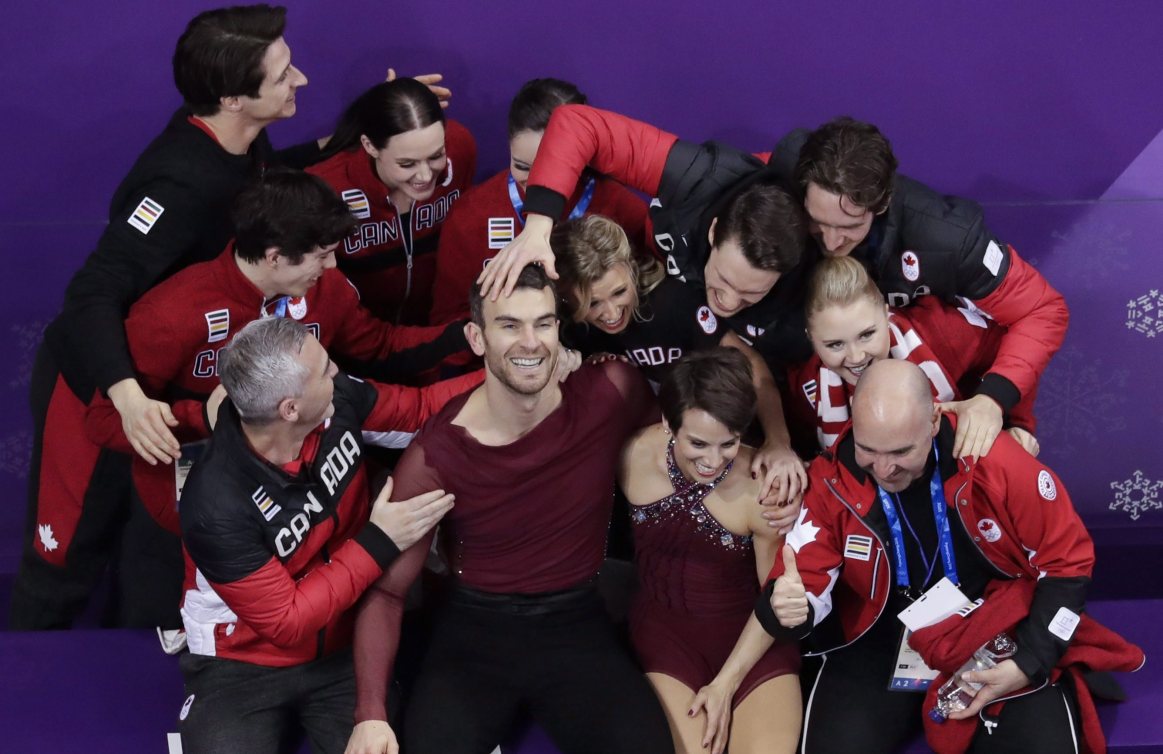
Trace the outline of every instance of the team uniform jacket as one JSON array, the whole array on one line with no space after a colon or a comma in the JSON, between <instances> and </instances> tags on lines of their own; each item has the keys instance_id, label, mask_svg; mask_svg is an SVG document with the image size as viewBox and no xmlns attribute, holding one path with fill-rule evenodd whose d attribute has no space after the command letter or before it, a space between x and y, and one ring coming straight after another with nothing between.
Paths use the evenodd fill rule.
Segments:
<instances>
[{"instance_id":1,"label":"team uniform jacket","mask_svg":"<svg viewBox=\"0 0 1163 754\"><path fill-rule=\"evenodd\" d=\"M249 177L275 161L300 167L319 155L314 142L276 153L263 130L245 155L231 155L182 108L174 114L163 132L146 148L117 189L110 204L109 222L95 249L69 283L62 312L46 331L46 343L73 393L86 402L97 388L103 391L116 382L135 376L122 326L130 305L158 282L190 264L214 259L233 235L229 214L230 205Z\"/></svg>"},{"instance_id":2,"label":"team uniform jacket","mask_svg":"<svg viewBox=\"0 0 1163 754\"><path fill-rule=\"evenodd\" d=\"M181 425L173 430L180 441L191 442L209 436L203 402L218 384L217 354L243 326L277 308L241 273L231 245L215 260L190 267L150 291L132 309L125 326L132 356L143 388L149 395L170 403ZM457 326L433 327L395 326L377 319L361 306L358 295L341 272L330 268L304 297L287 301L285 315L304 323L336 359L399 361L417 370L431 365L444 356L464 347L463 334ZM170 465L151 466L134 455L134 483L143 503L164 528L177 532L174 471ZM95 443L132 453L122 432L120 418L107 398L93 402L86 420L86 432ZM469 383L479 382L479 375Z\"/></svg>"},{"instance_id":3,"label":"team uniform jacket","mask_svg":"<svg viewBox=\"0 0 1163 754\"><path fill-rule=\"evenodd\" d=\"M436 189L428 200L415 203L410 212L400 215L388 196L389 190L377 175L370 157L360 148L341 152L308 169L332 186L348 205L359 224L353 233L335 253L339 267L355 284L365 305L381 319L417 324L426 322L430 307L438 238L451 208L470 186L476 169L476 143L469 131L456 121L447 120L445 143L448 164L443 174L437 177Z\"/></svg>"},{"instance_id":4,"label":"team uniform jacket","mask_svg":"<svg viewBox=\"0 0 1163 754\"><path fill-rule=\"evenodd\" d=\"M383 531L369 522L369 485L364 463L360 429L383 430L409 426L415 429L437 405L422 406L415 389L374 386L340 374L335 377L334 415L304 443L303 467L295 475L266 461L250 449L232 404L224 401L209 448L191 472L181 503L181 531L187 559L182 612L190 652L274 667L296 666L350 645L352 621L346 611L400 551Z\"/></svg>"},{"instance_id":5,"label":"team uniform jacket","mask_svg":"<svg viewBox=\"0 0 1163 754\"><path fill-rule=\"evenodd\" d=\"M604 352L624 356L637 366L650 381L655 390L673 363L689 352L708 349L719 345L727 328L721 325L706 303L704 291L700 286L683 283L673 277L667 277L640 301L638 318L633 318L622 332L612 335L584 323L570 323L562 327L562 341L586 356Z\"/></svg>"},{"instance_id":6,"label":"team uniform jacket","mask_svg":"<svg viewBox=\"0 0 1163 754\"><path fill-rule=\"evenodd\" d=\"M1081 616L1094 561L1094 544L1055 474L1023 450L1009 435L1002 433L986 458L957 460L952 458L953 422L945 416L938 437L941 471L951 527L960 526L999 578L1037 581L1028 618L1017 625L1014 635L1019 650L1013 659L1030 679L1045 679L1069 644L1049 629L1061 609ZM856 641L877 621L895 588L892 560L885 543L891 541L887 520L878 499L875 484L855 463L851 432L840 438L835 451L816 458L809 470L810 482L800 515L786 541L794 550L809 602L809 620L802 626L788 630L779 625L769 604L772 584L784 571L782 558L776 560L765 597L757 603L757 613L767 629L777 635L805 635L834 611L845 645Z\"/></svg>"},{"instance_id":7,"label":"team uniform jacket","mask_svg":"<svg viewBox=\"0 0 1163 754\"><path fill-rule=\"evenodd\" d=\"M774 180L762 158L716 142L696 144L679 140L675 135L617 114L582 105L564 105L554 110L531 172L525 211L559 218L566 200L586 166L653 197L649 208L655 246L666 258L668 273L686 282L703 285L703 271L709 252L708 231L712 220L733 195L754 182ZM766 357L779 363L796 363L810 356L810 348L803 334L802 265L783 275L765 298L730 318L727 324Z\"/></svg>"},{"instance_id":8,"label":"team uniform jacket","mask_svg":"<svg viewBox=\"0 0 1163 754\"><path fill-rule=\"evenodd\" d=\"M941 402L960 400L963 394L971 394L994 362L1004 330L984 316L968 302L962 301L959 307L948 306L934 297L923 297L912 307L890 309L889 324L892 334L891 358L906 359L919 365L929 379L934 400ZM826 450L833 445L848 420L852 388L835 372L824 367L819 357L814 354L806 363L789 371L789 387L797 420L815 425L820 448ZM1017 426L1035 434L1036 420L1033 412L1036 392L1032 391L1023 395L1019 403L1006 413L1006 426Z\"/></svg>"},{"instance_id":9,"label":"team uniform jacket","mask_svg":"<svg viewBox=\"0 0 1163 754\"><path fill-rule=\"evenodd\" d=\"M508 186L509 171L505 170L469 190L456 204L440 232L430 322L439 323L467 317L469 313L468 300L470 288L486 263L520 232L524 219L517 212L510 197ZM621 226L635 247L647 250L647 209L643 201L618 183L598 177L592 199L585 213L605 216ZM577 204L585 183L585 178L571 189L572 194L557 219L565 218ZM524 191L517 185L519 195L524 201Z\"/></svg>"},{"instance_id":10,"label":"team uniform jacket","mask_svg":"<svg viewBox=\"0 0 1163 754\"><path fill-rule=\"evenodd\" d=\"M969 300L1007 330L994 363L978 390L1009 410L1027 393L1032 393L1047 363L1063 342L1070 314L1062 296L1032 267L986 227L981 206L963 198L941 195L918 182L897 174L888 210L874 219L868 237L852 254L869 264L872 275L893 306L906 306L922 295L933 295L951 304L958 295ZM774 172L790 179L807 133L799 129L781 139L770 158Z\"/></svg>"}]
</instances>

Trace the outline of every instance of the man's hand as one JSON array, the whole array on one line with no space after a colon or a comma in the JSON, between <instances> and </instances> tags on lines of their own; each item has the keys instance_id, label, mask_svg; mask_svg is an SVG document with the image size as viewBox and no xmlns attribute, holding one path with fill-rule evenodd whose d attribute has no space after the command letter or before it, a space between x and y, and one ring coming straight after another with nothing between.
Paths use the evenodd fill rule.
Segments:
<instances>
[{"instance_id":1,"label":"man's hand","mask_svg":"<svg viewBox=\"0 0 1163 754\"><path fill-rule=\"evenodd\" d=\"M702 744L704 749L709 749L710 754L722 754L726 747L730 731L733 698L737 689L717 677L709 684L701 688L693 697L687 716L694 717L702 710L707 716Z\"/></svg>"},{"instance_id":2,"label":"man's hand","mask_svg":"<svg viewBox=\"0 0 1163 754\"><path fill-rule=\"evenodd\" d=\"M963 719L976 716L980 710L993 701L1006 696L1028 685L1029 679L1012 659L1006 659L991 669L980 671L970 671L963 674L962 679L968 683L983 684L975 693L971 687L961 687L973 695L973 702L964 710L950 714L950 719Z\"/></svg>"},{"instance_id":3,"label":"man's hand","mask_svg":"<svg viewBox=\"0 0 1163 754\"><path fill-rule=\"evenodd\" d=\"M216 424L219 410L223 401L227 396L225 387L220 383L212 392L208 398L206 404L206 411L209 429L213 430Z\"/></svg>"},{"instance_id":4,"label":"man's hand","mask_svg":"<svg viewBox=\"0 0 1163 754\"><path fill-rule=\"evenodd\" d=\"M760 491L759 499L763 505L782 505L802 494L807 486L807 475L802 461L787 444L764 444L753 456L750 470L753 479L758 478L760 474L764 474L764 481Z\"/></svg>"},{"instance_id":5,"label":"man's hand","mask_svg":"<svg viewBox=\"0 0 1163 754\"><path fill-rule=\"evenodd\" d=\"M119 382L110 387L107 393L121 417L124 433L135 451L152 466L159 462L164 463L180 458L181 452L180 444L170 429L178 425L169 404L148 398L135 379L130 378Z\"/></svg>"},{"instance_id":6,"label":"man's hand","mask_svg":"<svg viewBox=\"0 0 1163 754\"><path fill-rule=\"evenodd\" d=\"M1036 437L1029 432L1019 427L1012 427L1006 430L1031 456L1037 457L1040 451L1040 445Z\"/></svg>"},{"instance_id":7,"label":"man's hand","mask_svg":"<svg viewBox=\"0 0 1163 754\"><path fill-rule=\"evenodd\" d=\"M368 720L355 725L344 754L398 754L399 748L395 735L386 721Z\"/></svg>"},{"instance_id":8,"label":"man's hand","mask_svg":"<svg viewBox=\"0 0 1163 754\"><path fill-rule=\"evenodd\" d=\"M1003 413L999 404L987 395L976 395L966 400L939 404L942 412L956 414L958 418L953 450L954 457L961 458L972 456L979 458L987 455L1001 430L1003 422Z\"/></svg>"},{"instance_id":9,"label":"man's hand","mask_svg":"<svg viewBox=\"0 0 1163 754\"><path fill-rule=\"evenodd\" d=\"M771 604L776 617L784 628L793 628L804 623L808 616L808 605L805 589L797 568L795 551L786 542L782 548L782 555L786 571L776 580L771 599Z\"/></svg>"},{"instance_id":10,"label":"man's hand","mask_svg":"<svg viewBox=\"0 0 1163 754\"><path fill-rule=\"evenodd\" d=\"M509 296L522 269L530 263L540 264L550 279L559 279L554 264L554 256L548 240L554 224L552 219L543 215L529 214L524 227L520 234L494 257L486 266L477 280L481 285L482 296L495 301L500 295Z\"/></svg>"},{"instance_id":11,"label":"man's hand","mask_svg":"<svg viewBox=\"0 0 1163 754\"><path fill-rule=\"evenodd\" d=\"M442 108L448 108L452 94L450 89L438 85L443 79L442 74L435 73L412 76L413 79L427 86L430 91L436 96ZM389 82L394 81L397 77L396 71L392 68L388 68L385 81Z\"/></svg>"},{"instance_id":12,"label":"man's hand","mask_svg":"<svg viewBox=\"0 0 1163 754\"><path fill-rule=\"evenodd\" d=\"M390 476L373 504L370 517L371 522L380 528L393 542L402 551L407 549L426 535L453 506L454 496L441 490L434 490L400 502L388 502L394 483Z\"/></svg>"},{"instance_id":13,"label":"man's hand","mask_svg":"<svg viewBox=\"0 0 1163 754\"><path fill-rule=\"evenodd\" d=\"M554 376L557 382L564 382L568 376L577 370L582 364L583 360L580 352L565 347L559 343L557 361L555 367Z\"/></svg>"}]
</instances>

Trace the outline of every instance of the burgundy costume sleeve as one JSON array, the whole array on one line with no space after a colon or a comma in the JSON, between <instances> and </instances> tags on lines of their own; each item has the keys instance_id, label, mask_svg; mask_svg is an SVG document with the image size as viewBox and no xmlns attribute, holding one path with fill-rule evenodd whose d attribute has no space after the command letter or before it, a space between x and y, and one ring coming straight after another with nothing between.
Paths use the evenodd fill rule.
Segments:
<instances>
[{"instance_id":1,"label":"burgundy costume sleeve","mask_svg":"<svg viewBox=\"0 0 1163 754\"><path fill-rule=\"evenodd\" d=\"M668 155L678 137L649 125L612 112L581 105L562 105L554 110L531 170L526 199L526 210L556 218L560 216L566 200L572 193L583 171L587 167L652 196L657 193Z\"/></svg>"},{"instance_id":2,"label":"burgundy costume sleeve","mask_svg":"<svg viewBox=\"0 0 1163 754\"><path fill-rule=\"evenodd\" d=\"M607 378L612 382L623 399L626 409L624 415L627 420L626 427L630 433L659 422L661 418L660 410L656 398L647 381L638 369L618 360L603 363Z\"/></svg>"},{"instance_id":3,"label":"burgundy costume sleeve","mask_svg":"<svg viewBox=\"0 0 1163 754\"><path fill-rule=\"evenodd\" d=\"M1064 299L1035 269L1023 261L1013 248L1006 245L1010 260L1009 269L998 287L975 303L999 324L1008 328L1003 337L993 367L983 380L980 392L999 400L1004 409L1009 409L1022 397L1034 393L1038 382L1050 359L1063 343L1069 319L1069 312ZM1008 381L1019 395L1007 397L1008 387L1000 379Z\"/></svg>"},{"instance_id":4,"label":"burgundy costume sleeve","mask_svg":"<svg viewBox=\"0 0 1163 754\"><path fill-rule=\"evenodd\" d=\"M368 720L387 720L386 697L399 643L400 628L406 592L421 571L435 534L431 533L402 553L385 573L368 590L357 607L354 637L354 661L357 696L355 718L356 724ZM438 475L426 465L424 449L420 443L414 442L404 454L394 472L393 501L406 500L422 493L443 487Z\"/></svg>"}]
</instances>

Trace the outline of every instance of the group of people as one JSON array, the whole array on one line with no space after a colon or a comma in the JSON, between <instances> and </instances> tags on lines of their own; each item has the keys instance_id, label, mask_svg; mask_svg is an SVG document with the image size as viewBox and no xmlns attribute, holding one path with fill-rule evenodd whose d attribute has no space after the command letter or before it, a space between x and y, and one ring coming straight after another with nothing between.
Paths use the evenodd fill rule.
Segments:
<instances>
[{"instance_id":1,"label":"group of people","mask_svg":"<svg viewBox=\"0 0 1163 754\"><path fill-rule=\"evenodd\" d=\"M1040 461L1033 406L1039 377L1066 334L1065 300L985 224L980 206L900 176L889 142L874 126L845 118L786 135L770 153L751 154L720 143L693 144L652 126L591 106L573 83L535 78L519 89L508 111L509 168L475 186L476 144L467 127L447 117L448 94L437 75L386 79L356 98L327 138L275 152L264 128L293 114L306 77L292 62L284 8L260 5L207 10L190 22L173 55L174 78L184 103L118 186L106 231L73 280L36 360L32 400L36 429L25 551L12 599L13 629L68 628L112 561L116 626L157 627L166 651L179 652L187 695L178 719L186 752L277 751L300 729L318 752L489 752L525 717L537 721L563 752L893 752L922 731L938 751L1080 751L1101 744L1087 679L1096 671L1137 668L1143 654L1084 614L1094 548L1058 477ZM1017 642L1013 656L962 678L970 702L941 725L929 716L940 683L1001 630ZM633 557L637 581L624 627L613 620L598 586L610 556ZM912 631L897 617L952 589L956 606ZM435 566L443 587L418 591L432 621L404 626L422 572ZM628 512L633 553L610 544L614 508ZM896 683L903 662L920 682Z\"/></svg>"}]
</instances>

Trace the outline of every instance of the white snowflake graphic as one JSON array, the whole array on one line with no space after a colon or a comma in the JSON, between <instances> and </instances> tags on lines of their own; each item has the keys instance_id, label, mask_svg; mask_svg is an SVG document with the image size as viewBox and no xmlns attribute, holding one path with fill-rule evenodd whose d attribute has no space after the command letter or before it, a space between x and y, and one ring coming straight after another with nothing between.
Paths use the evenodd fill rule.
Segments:
<instances>
[{"instance_id":1,"label":"white snowflake graphic","mask_svg":"<svg viewBox=\"0 0 1163 754\"><path fill-rule=\"evenodd\" d=\"M58 543L54 535L51 524L42 524L38 526L38 533L40 541L47 553L57 549Z\"/></svg>"},{"instance_id":2,"label":"white snowflake graphic","mask_svg":"<svg viewBox=\"0 0 1163 754\"><path fill-rule=\"evenodd\" d=\"M44 331L48 324L48 320L35 320L11 325L9 329L12 334L12 340L15 344L14 356L16 371L16 376L8 382L10 388L21 388L29 386L36 350L42 339Z\"/></svg>"},{"instance_id":3,"label":"white snowflake graphic","mask_svg":"<svg viewBox=\"0 0 1163 754\"><path fill-rule=\"evenodd\" d=\"M1145 511L1152 509L1163 509L1163 502L1158 495L1163 487L1163 481L1152 481L1146 478L1140 470L1136 470L1131 478L1121 482L1111 482L1110 487L1116 491L1115 500L1108 505L1110 510L1122 510L1127 512L1132 520L1138 520Z\"/></svg>"},{"instance_id":4,"label":"white snowflake graphic","mask_svg":"<svg viewBox=\"0 0 1163 754\"><path fill-rule=\"evenodd\" d=\"M1044 375L1040 385L1036 409L1039 420L1038 439L1044 448L1052 444L1062 453L1072 453L1077 450L1076 443L1082 440L1120 432L1126 428L1125 410L1127 382L1131 371L1124 369L1112 369L1103 364L1102 360L1089 357L1075 346L1068 346L1060 351L1051 362Z\"/></svg>"},{"instance_id":5,"label":"white snowflake graphic","mask_svg":"<svg viewBox=\"0 0 1163 754\"><path fill-rule=\"evenodd\" d=\"M28 430L20 430L0 439L0 471L11 473L22 479L27 477L29 469L32 449L32 432Z\"/></svg>"},{"instance_id":6,"label":"white snowflake graphic","mask_svg":"<svg viewBox=\"0 0 1163 754\"><path fill-rule=\"evenodd\" d=\"M1126 327L1143 334L1149 338L1153 338L1163 332L1163 297L1158 289L1154 289L1137 298L1128 301Z\"/></svg>"}]
</instances>

